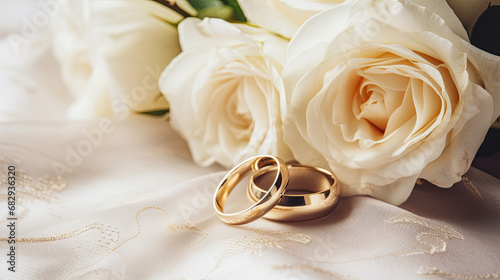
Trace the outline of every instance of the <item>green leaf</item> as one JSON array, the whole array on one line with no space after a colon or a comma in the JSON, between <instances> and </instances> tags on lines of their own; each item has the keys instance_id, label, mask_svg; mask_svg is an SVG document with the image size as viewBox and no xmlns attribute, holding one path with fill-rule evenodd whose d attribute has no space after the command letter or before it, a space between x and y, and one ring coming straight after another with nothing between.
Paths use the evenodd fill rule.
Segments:
<instances>
[{"instance_id":1,"label":"green leaf","mask_svg":"<svg viewBox=\"0 0 500 280\"><path fill-rule=\"evenodd\" d=\"M164 110L151 111L145 112L141 112L141 114L149 115L154 116L163 116L169 113L169 109Z\"/></svg>"},{"instance_id":2,"label":"green leaf","mask_svg":"<svg viewBox=\"0 0 500 280\"><path fill-rule=\"evenodd\" d=\"M233 10L231 7L227 6L223 6L221 7L212 7L203 9L198 11L198 15L196 15L200 18L208 17L215 18L219 18L223 19L227 21L231 21L233 18Z\"/></svg>"},{"instance_id":3,"label":"green leaf","mask_svg":"<svg viewBox=\"0 0 500 280\"><path fill-rule=\"evenodd\" d=\"M192 7L198 11L197 17L201 18L208 17L220 18L229 21L246 22L247 20L238 3L237 0L188 0Z\"/></svg>"},{"instance_id":4,"label":"green leaf","mask_svg":"<svg viewBox=\"0 0 500 280\"><path fill-rule=\"evenodd\" d=\"M247 22L247 20L237 0L222 0L225 4L233 8L233 19L236 21L243 22Z\"/></svg>"},{"instance_id":5,"label":"green leaf","mask_svg":"<svg viewBox=\"0 0 500 280\"><path fill-rule=\"evenodd\" d=\"M204 9L216 7L220 7L224 6L224 3L220 0L188 0L192 7L199 11Z\"/></svg>"}]
</instances>

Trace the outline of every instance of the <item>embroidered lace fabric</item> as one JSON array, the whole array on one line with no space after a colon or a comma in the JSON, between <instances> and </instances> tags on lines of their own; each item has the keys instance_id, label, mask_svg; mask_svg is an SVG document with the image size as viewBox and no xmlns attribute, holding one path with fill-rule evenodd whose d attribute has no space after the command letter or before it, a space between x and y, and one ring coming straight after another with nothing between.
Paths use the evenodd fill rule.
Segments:
<instances>
[{"instance_id":1,"label":"embroidered lace fabric","mask_svg":"<svg viewBox=\"0 0 500 280\"><path fill-rule=\"evenodd\" d=\"M144 116L106 119L108 130L101 130L102 120L73 122L64 120L64 109L69 99L57 76L57 66L51 56L49 40L41 34L16 54L6 36L0 40L0 184L0 279L358 279L500 279L500 180L473 167L461 182L449 189L442 189L426 183L416 186L409 200L398 207L367 197L342 198L336 210L324 219L306 223L280 223L261 219L244 226L228 226L218 220L212 207L212 199L215 188L226 171L220 166L201 168L193 163L185 142L162 120ZM17 194L16 273L7 270L8 237L7 218L7 166L16 166Z\"/></svg>"}]
</instances>

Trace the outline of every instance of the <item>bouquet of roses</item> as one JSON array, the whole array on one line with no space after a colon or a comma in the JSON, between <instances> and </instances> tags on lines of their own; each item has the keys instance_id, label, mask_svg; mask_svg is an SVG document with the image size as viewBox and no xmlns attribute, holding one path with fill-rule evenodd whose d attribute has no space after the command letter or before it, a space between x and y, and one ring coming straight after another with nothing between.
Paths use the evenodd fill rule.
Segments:
<instances>
[{"instance_id":1,"label":"bouquet of roses","mask_svg":"<svg viewBox=\"0 0 500 280\"><path fill-rule=\"evenodd\" d=\"M188 142L194 161L205 166L217 163L230 167L249 157L260 154L269 154L330 170L337 175L343 196L364 194L398 205L408 198L418 178L424 179L440 187L449 187L460 180L469 167L488 130L500 114L500 57L477 48L470 43L471 19L463 20L467 30L445 0L342 0L319 1L291 0L225 0L94 1L73 1L54 25L54 51L60 63L64 80L76 99L68 114L75 118L124 114L128 112L168 113L171 124Z\"/></svg>"}]
</instances>

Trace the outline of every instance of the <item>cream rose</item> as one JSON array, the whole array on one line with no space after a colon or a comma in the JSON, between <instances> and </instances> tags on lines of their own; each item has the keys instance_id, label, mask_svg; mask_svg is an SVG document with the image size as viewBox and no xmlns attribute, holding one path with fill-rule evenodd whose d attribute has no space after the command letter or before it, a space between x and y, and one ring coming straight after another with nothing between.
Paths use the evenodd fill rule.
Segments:
<instances>
[{"instance_id":1,"label":"cream rose","mask_svg":"<svg viewBox=\"0 0 500 280\"><path fill-rule=\"evenodd\" d=\"M287 38L291 38L297 30L307 19L321 11L325 10L345 1L343 0L237 0L249 22L268 29L281 35Z\"/></svg>"},{"instance_id":2,"label":"cream rose","mask_svg":"<svg viewBox=\"0 0 500 280\"><path fill-rule=\"evenodd\" d=\"M62 78L75 100L68 111L68 117L75 119L110 116L120 110L138 112L159 110L168 108L168 104L161 95L158 88L157 79L170 60L180 53L180 48L175 24L185 17L169 8L152 1L119 1L75 0L63 5L52 25L54 41L53 46L55 56L60 64ZM177 1L178 6L190 13L195 11L184 1Z\"/></svg>"},{"instance_id":3,"label":"cream rose","mask_svg":"<svg viewBox=\"0 0 500 280\"><path fill-rule=\"evenodd\" d=\"M296 158L301 163L321 166L332 170L338 178L343 196L366 194L394 204L403 203L410 194L417 178L423 178L441 187L451 187L466 172L490 125L500 113L499 87L500 59L474 48L467 41L467 34L445 1L426 1L358 0L344 3L311 18L302 26L289 44L288 61L283 72L288 108L284 122L285 138Z\"/></svg>"},{"instance_id":4,"label":"cream rose","mask_svg":"<svg viewBox=\"0 0 500 280\"><path fill-rule=\"evenodd\" d=\"M170 116L171 124L188 142L192 155L196 163L207 166L215 162L230 167L251 156L259 154L271 154L289 158L289 151L282 141L281 105L283 90L280 74L285 57L288 41L269 33L262 29L244 25L234 25L219 19L204 19L188 18L179 24L179 36L183 52L165 69L160 79L160 88L171 106Z\"/></svg>"}]
</instances>

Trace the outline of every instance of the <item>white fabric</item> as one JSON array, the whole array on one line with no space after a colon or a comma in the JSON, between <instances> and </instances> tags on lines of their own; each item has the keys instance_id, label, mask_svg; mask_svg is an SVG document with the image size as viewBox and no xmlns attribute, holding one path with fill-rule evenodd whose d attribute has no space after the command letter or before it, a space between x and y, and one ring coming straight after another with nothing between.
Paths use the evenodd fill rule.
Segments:
<instances>
[{"instance_id":1,"label":"white fabric","mask_svg":"<svg viewBox=\"0 0 500 280\"><path fill-rule=\"evenodd\" d=\"M334 212L325 219L307 223L278 223L261 219L245 226L228 226L218 220L212 207L212 198L215 187L224 174L219 167L202 168L193 164L186 145L165 122L144 118L124 121L113 120L114 129L86 155L58 180L53 170L54 162L65 164L67 156L87 139L85 131L96 131L100 122L10 122L1 125L1 177L4 183L8 165L16 165L18 187L17 266L16 273L9 272L4 261L0 270L1 279L294 279L439 279L439 272L470 277L489 275L499 276L500 234L500 181L473 168L466 177L469 190L461 183L450 189L441 189L427 184L416 188L408 201L399 208L368 197L343 198ZM7 249L6 210L7 204L5 194L0 201L2 212L0 235L0 251L5 256ZM428 274L435 277L421 277Z\"/></svg>"},{"instance_id":2,"label":"white fabric","mask_svg":"<svg viewBox=\"0 0 500 280\"><path fill-rule=\"evenodd\" d=\"M500 180L473 168L466 175L464 181L449 189L441 189L426 183L415 188L408 201L398 207L370 198L361 196L342 199L334 212L325 219L306 223L279 223L260 219L253 223L241 226L227 226L218 220L212 207L212 193L225 172L221 166L202 168L193 163L186 144L169 126L167 121L148 117L106 119L84 122L63 121L68 96L62 87L48 42L43 36L14 56L10 45L4 38L0 45L0 183L0 279L326 279L500 279ZM15 164L17 188L16 272L7 271L8 236L7 219L7 168ZM499 154L490 163L498 163Z\"/></svg>"}]
</instances>

